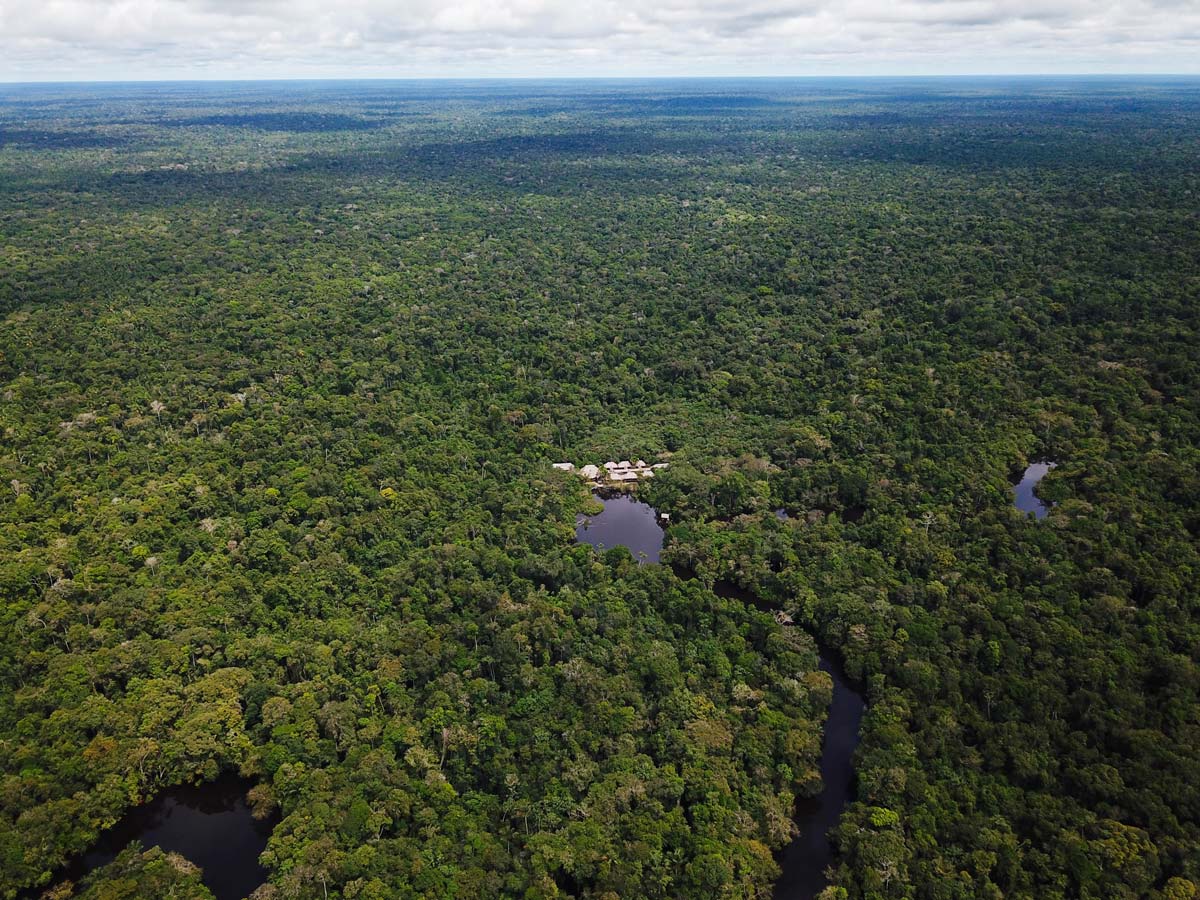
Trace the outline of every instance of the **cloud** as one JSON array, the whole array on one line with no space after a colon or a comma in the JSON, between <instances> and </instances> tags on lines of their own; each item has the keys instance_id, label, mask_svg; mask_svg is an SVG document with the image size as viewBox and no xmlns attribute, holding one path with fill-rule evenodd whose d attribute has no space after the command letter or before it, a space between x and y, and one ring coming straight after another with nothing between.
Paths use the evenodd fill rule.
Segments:
<instances>
[{"instance_id":1,"label":"cloud","mask_svg":"<svg viewBox=\"0 0 1200 900\"><path fill-rule=\"evenodd\" d=\"M0 76L3 80L330 76L820 74L1139 71L1200 73L1200 4L1192 0L658 0L654 3L619 0L242 0L0 0Z\"/></svg>"}]
</instances>

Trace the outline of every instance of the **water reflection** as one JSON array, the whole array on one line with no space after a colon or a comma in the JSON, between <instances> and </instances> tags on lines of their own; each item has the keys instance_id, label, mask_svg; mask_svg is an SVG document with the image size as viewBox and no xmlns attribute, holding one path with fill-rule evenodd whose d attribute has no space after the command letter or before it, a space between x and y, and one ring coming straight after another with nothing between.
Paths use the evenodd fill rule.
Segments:
<instances>
[{"instance_id":1,"label":"water reflection","mask_svg":"<svg viewBox=\"0 0 1200 900\"><path fill-rule=\"evenodd\" d=\"M146 804L132 809L112 828L103 833L92 848L66 866L54 879L54 884L69 879L77 883L91 872L109 863L135 839L145 850L156 845L165 851L179 853L202 869L202 880L217 900L242 900L266 880L268 874L257 859L266 847L274 822L254 819L245 797L251 782L229 775L198 786L180 786L166 790Z\"/></svg>"},{"instance_id":2,"label":"water reflection","mask_svg":"<svg viewBox=\"0 0 1200 900\"><path fill-rule=\"evenodd\" d=\"M824 727L820 769L823 789L816 797L799 799L793 812L800 834L776 855L782 872L774 887L773 900L813 900L827 885L825 871L833 860L833 847L828 836L845 808L854 798L853 754L859 743L861 723L866 708L863 695L848 681L834 653L819 646L819 668L830 674L833 686L830 708ZM713 586L713 592L722 597L740 600L764 612L775 612L775 607L756 594L729 581L719 580Z\"/></svg>"},{"instance_id":3,"label":"water reflection","mask_svg":"<svg viewBox=\"0 0 1200 900\"><path fill-rule=\"evenodd\" d=\"M801 832L777 857L782 870L773 892L774 900L813 900L827 885L825 871L833 860L833 847L828 834L837 824L844 809L854 798L853 755L859 743L861 722L865 711L865 701L849 682L832 654L821 649L819 668L829 673L833 682L832 700L824 728L820 769L823 789L816 797L797 800L794 819Z\"/></svg>"},{"instance_id":4,"label":"water reflection","mask_svg":"<svg viewBox=\"0 0 1200 900\"><path fill-rule=\"evenodd\" d=\"M814 900L826 885L825 871L833 860L833 848L828 836L848 803L853 799L854 785L853 755L860 738L860 728L866 701L847 679L832 652L819 647L819 667L830 674L833 686L831 703L824 730L820 768L823 790L815 797L798 800L793 814L800 834L776 855L782 871L773 891L774 900ZM578 517L576 539L602 549L622 544L647 561L658 562L664 535L654 508L625 495L604 501L604 512L594 517ZM759 596L729 581L719 580L713 586L714 593L724 598L738 600L770 614L778 609ZM679 564L673 569L684 581L696 576Z\"/></svg>"},{"instance_id":5,"label":"water reflection","mask_svg":"<svg viewBox=\"0 0 1200 900\"><path fill-rule=\"evenodd\" d=\"M1017 508L1026 513L1031 513L1039 520L1045 517L1051 507L1038 498L1035 493L1035 488L1045 475L1057 465L1055 462L1045 461L1032 463L1026 468L1020 481L1012 488Z\"/></svg>"},{"instance_id":6,"label":"water reflection","mask_svg":"<svg viewBox=\"0 0 1200 900\"><path fill-rule=\"evenodd\" d=\"M664 539L664 532L658 515L652 507L627 495L621 495L605 499L597 497L604 506L604 511L594 516L577 516L576 540L603 550L619 545L627 547L633 555L643 562L658 562Z\"/></svg>"}]
</instances>

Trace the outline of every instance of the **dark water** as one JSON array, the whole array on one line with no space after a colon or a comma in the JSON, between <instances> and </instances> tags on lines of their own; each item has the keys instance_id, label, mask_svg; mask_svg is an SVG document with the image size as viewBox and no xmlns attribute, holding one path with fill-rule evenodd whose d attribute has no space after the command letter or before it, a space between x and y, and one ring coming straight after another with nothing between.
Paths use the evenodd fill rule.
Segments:
<instances>
[{"instance_id":1,"label":"dark water","mask_svg":"<svg viewBox=\"0 0 1200 900\"><path fill-rule=\"evenodd\" d=\"M749 591L730 581L719 580L714 583L712 590L718 596L728 599L734 599L753 606L761 612L773 613L776 608L753 592ZM676 573L685 578L696 577L691 573L683 569L675 569Z\"/></svg>"},{"instance_id":2,"label":"dark water","mask_svg":"<svg viewBox=\"0 0 1200 900\"><path fill-rule=\"evenodd\" d=\"M843 508L840 513L841 520L845 523L857 523L862 519L866 511L866 507L862 505L851 505Z\"/></svg>"},{"instance_id":3,"label":"dark water","mask_svg":"<svg viewBox=\"0 0 1200 900\"><path fill-rule=\"evenodd\" d=\"M199 786L184 786L168 789L148 803L132 809L112 828L102 834L93 848L74 860L55 876L54 884L68 878L77 883L86 875L111 861L136 838L146 850L156 845L165 851L178 853L204 870L202 880L218 900L243 900L267 879L267 873L257 860L266 847L274 822L255 820L246 801L246 793L253 783L228 775Z\"/></svg>"},{"instance_id":4,"label":"dark water","mask_svg":"<svg viewBox=\"0 0 1200 900\"><path fill-rule=\"evenodd\" d=\"M854 795L853 754L859 742L861 721L865 712L865 702L861 694L850 684L833 653L820 647L819 668L831 675L833 685L832 700L824 730L820 769L823 785L819 796L797 800L794 817L801 834L775 856L782 870L773 892L774 900L813 900L826 885L825 870L832 861L833 849L827 835L836 825L841 814ZM759 596L730 582L717 581L712 589L720 596L743 601L765 612L774 612L774 608Z\"/></svg>"},{"instance_id":5,"label":"dark water","mask_svg":"<svg viewBox=\"0 0 1200 900\"><path fill-rule=\"evenodd\" d=\"M823 787L818 797L798 799L793 816L801 834L775 856L783 870L773 892L774 900L813 900L826 885L825 870L832 861L833 849L827 836L854 795L853 754L858 744L865 703L861 694L850 684L832 653L821 647L819 667L830 674L833 682L832 700L824 730L820 769ZM581 516L576 531L577 540L601 547L622 545L656 563L663 544L663 533L654 509L629 497L621 496L605 501L605 512L588 520ZM739 600L771 614L776 609L761 597L728 581L717 581L712 589L723 598ZM687 580L695 575L678 566L675 573Z\"/></svg>"},{"instance_id":6,"label":"dark water","mask_svg":"<svg viewBox=\"0 0 1200 900\"><path fill-rule=\"evenodd\" d=\"M823 786L819 796L798 800L794 816L801 833L776 857L783 871L773 891L774 900L812 900L827 885L825 870L832 861L833 847L827 835L837 824L843 810L854 797L853 755L860 738L860 726L865 710L864 698L851 686L834 657L828 651L821 649L819 667L831 675L833 682L832 700L825 726L820 767Z\"/></svg>"},{"instance_id":7,"label":"dark water","mask_svg":"<svg viewBox=\"0 0 1200 900\"><path fill-rule=\"evenodd\" d=\"M1050 506L1039 499L1034 492L1037 485L1046 474L1057 465L1053 462L1037 462L1029 465L1025 470L1022 478L1013 488L1017 508L1026 513L1031 513L1039 520L1045 517L1049 510Z\"/></svg>"},{"instance_id":8,"label":"dark water","mask_svg":"<svg viewBox=\"0 0 1200 900\"><path fill-rule=\"evenodd\" d=\"M664 534L658 515L653 508L626 495L621 495L601 500L605 508L599 515L588 517L581 515L577 517L576 541L589 544L602 550L621 545L627 547L641 562L658 562L660 552L663 546Z\"/></svg>"}]
</instances>

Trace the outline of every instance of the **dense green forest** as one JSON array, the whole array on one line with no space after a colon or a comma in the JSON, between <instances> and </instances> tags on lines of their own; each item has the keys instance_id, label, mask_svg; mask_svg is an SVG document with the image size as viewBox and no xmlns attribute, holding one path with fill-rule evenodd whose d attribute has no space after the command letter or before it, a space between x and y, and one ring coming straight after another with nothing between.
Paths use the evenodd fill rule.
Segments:
<instances>
[{"instance_id":1,"label":"dense green forest","mask_svg":"<svg viewBox=\"0 0 1200 900\"><path fill-rule=\"evenodd\" d=\"M51 886L56 869L133 806L171 785L240 771L261 814L279 817L266 852L266 898L769 898L796 797L813 795L830 679L816 668L816 640L836 651L867 696L855 801L834 834L839 854L826 899L1200 898L1200 82L1193 80L845 80L821 81L279 83L2 87L0 100L0 897ZM672 517L665 557L700 578L573 541L587 487L549 464L642 457L671 463L639 494ZM136 848L57 897L209 896L185 860ZM1010 483L1032 459L1057 461L1038 491L1054 507L1039 521L1014 509ZM791 611L796 629L708 588L726 578Z\"/></svg>"}]
</instances>

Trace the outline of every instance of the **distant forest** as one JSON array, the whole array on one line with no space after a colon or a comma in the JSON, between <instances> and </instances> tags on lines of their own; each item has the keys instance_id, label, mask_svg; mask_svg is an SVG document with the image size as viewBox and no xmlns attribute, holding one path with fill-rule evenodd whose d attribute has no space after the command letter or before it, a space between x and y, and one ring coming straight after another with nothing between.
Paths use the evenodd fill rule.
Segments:
<instances>
[{"instance_id":1,"label":"distant forest","mask_svg":"<svg viewBox=\"0 0 1200 900\"><path fill-rule=\"evenodd\" d=\"M240 774L257 815L274 821L256 900L770 898L798 799L814 796L831 679L816 667L818 643L837 656L867 697L853 801L831 835L837 849L822 900L1198 900L1200 883L1200 81L1183 79L777 80L0 85L0 898L211 898L195 866L138 846L81 879L64 881L60 869L128 811L173 786ZM669 461L637 494L671 518L661 565L575 542L575 517L593 502L585 482L552 462ZM1049 514L1038 520L1014 507L1011 484L1035 460L1057 463L1037 488ZM730 582L789 612L793 628L712 586Z\"/></svg>"}]
</instances>

